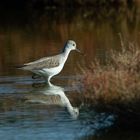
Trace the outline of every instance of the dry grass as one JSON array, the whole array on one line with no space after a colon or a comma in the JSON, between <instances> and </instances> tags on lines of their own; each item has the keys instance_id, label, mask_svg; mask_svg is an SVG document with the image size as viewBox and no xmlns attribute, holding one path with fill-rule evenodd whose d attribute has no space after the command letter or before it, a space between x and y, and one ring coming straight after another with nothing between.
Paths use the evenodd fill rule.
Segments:
<instances>
[{"instance_id":1,"label":"dry grass","mask_svg":"<svg viewBox=\"0 0 140 140\"><path fill-rule=\"evenodd\" d=\"M104 110L114 113L119 116L123 116L122 119L125 115L131 117L139 116L139 117L136 118L140 118L140 66L140 49L138 46L131 43L128 43L128 47L124 47L124 45L122 41L121 40L122 49L119 51L113 51L115 50L110 51L108 60L107 58L106 60L106 64L107 65L101 64L99 60L94 61L89 68L84 67L80 67L82 71L83 75L83 77L81 81L83 85L84 89L84 103L92 105L96 109L106 111Z\"/></svg>"}]
</instances>

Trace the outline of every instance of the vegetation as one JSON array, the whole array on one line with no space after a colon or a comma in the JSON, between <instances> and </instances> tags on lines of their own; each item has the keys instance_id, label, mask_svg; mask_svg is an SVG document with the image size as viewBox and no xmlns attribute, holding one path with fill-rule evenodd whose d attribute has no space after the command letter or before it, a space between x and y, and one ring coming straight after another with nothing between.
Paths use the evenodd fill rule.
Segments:
<instances>
[{"instance_id":1,"label":"vegetation","mask_svg":"<svg viewBox=\"0 0 140 140\"><path fill-rule=\"evenodd\" d=\"M140 48L134 43L128 43L128 44L127 48L121 38L121 44L122 46L121 51L113 51L115 50L110 51L106 59L105 64L101 64L100 60L95 60L91 65L89 68L84 67L80 67L83 73L83 77L81 81L85 90L84 93L84 103L95 107L93 108L99 111L107 111L115 114L119 119L119 121L125 122L127 125L130 124L136 124L134 125L139 124L140 120L140 66Z\"/></svg>"},{"instance_id":2,"label":"vegetation","mask_svg":"<svg viewBox=\"0 0 140 140\"><path fill-rule=\"evenodd\" d=\"M8 0L3 0L5 1L2 0L1 3L1 5L4 5L8 7L12 6L16 7L17 6L23 7L27 5L32 6L32 5L39 8L39 7L46 6L58 6L56 7L62 6L60 7L65 6L74 6L72 7L79 6L88 6L99 5L97 6L104 5L109 5L111 4L117 6L123 4L128 4L130 5L134 3L134 2L138 2L138 0L99 0L101 1L97 0L70 0L72 1L66 0L32 0L28 1L22 0L20 2L17 0L10 1Z\"/></svg>"},{"instance_id":3,"label":"vegetation","mask_svg":"<svg viewBox=\"0 0 140 140\"><path fill-rule=\"evenodd\" d=\"M35 23L38 24L40 23L37 23L46 20L53 21L57 21L58 24L62 21L66 23L70 23L76 19L75 17L79 16L86 22L87 20L92 21L98 24L102 24L103 23L109 19L111 22L111 26L115 26L114 21L118 24L125 19L129 22L127 22L128 26L134 26L136 25L138 21L137 22L139 11L139 0L29 0L31 1L23 0L11 0L13 1L7 0L2 0L0 4L0 20L1 20L0 24L0 28L14 27L15 28L29 28L27 27L33 28Z\"/></svg>"}]
</instances>

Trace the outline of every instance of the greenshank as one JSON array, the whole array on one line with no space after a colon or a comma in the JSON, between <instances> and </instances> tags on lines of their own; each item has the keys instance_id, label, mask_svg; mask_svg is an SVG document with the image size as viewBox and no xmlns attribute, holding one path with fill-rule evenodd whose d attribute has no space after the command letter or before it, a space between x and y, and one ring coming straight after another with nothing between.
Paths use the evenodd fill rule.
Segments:
<instances>
[{"instance_id":1,"label":"greenshank","mask_svg":"<svg viewBox=\"0 0 140 140\"><path fill-rule=\"evenodd\" d=\"M71 40L68 40L64 46L64 47L61 53L57 55L48 57L44 57L38 60L32 62L26 63L19 67L18 68L23 70L27 70L32 72L37 76L44 77L46 81L46 82L50 83L50 79L54 76L60 73L63 68L66 61L70 52L73 50L75 50L79 52L80 52L80 50L76 48L76 44L75 41Z\"/></svg>"}]
</instances>

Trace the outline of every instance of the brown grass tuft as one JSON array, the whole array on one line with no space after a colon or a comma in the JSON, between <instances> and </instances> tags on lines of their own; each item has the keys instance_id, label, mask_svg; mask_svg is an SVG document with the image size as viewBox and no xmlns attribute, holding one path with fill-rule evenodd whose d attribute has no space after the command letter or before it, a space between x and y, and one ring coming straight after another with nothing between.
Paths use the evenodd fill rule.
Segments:
<instances>
[{"instance_id":1,"label":"brown grass tuft","mask_svg":"<svg viewBox=\"0 0 140 140\"><path fill-rule=\"evenodd\" d=\"M136 116L140 116L140 63L140 51L139 47L135 45L130 43L127 48L122 46L122 49L120 51L116 51L112 50L110 51L108 59L106 61L106 65L102 64L101 64L99 60L93 61L90 67L90 68L83 67L81 68L83 75L83 77L81 81L83 85L84 89L84 98L85 104L89 104L94 107L94 109L104 110L103 111L107 110L116 114L119 116L128 116L128 114L133 117Z\"/></svg>"}]
</instances>

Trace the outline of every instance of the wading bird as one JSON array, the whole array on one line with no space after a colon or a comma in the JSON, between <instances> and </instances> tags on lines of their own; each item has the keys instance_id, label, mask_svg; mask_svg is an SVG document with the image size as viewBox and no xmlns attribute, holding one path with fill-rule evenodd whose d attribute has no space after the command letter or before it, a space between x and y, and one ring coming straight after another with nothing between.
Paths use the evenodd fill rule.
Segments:
<instances>
[{"instance_id":1,"label":"wading bird","mask_svg":"<svg viewBox=\"0 0 140 140\"><path fill-rule=\"evenodd\" d=\"M40 59L32 62L26 63L23 65L17 68L24 70L27 70L32 72L35 74L31 77L35 79L36 78L39 76L40 77L44 77L45 81L49 83L50 83L50 79L55 75L59 74L63 68L66 61L70 52L73 50L75 50L79 52L80 52L80 50L76 48L76 43L72 40L68 40L64 46L63 51L59 54L54 56L46 57Z\"/></svg>"}]
</instances>

